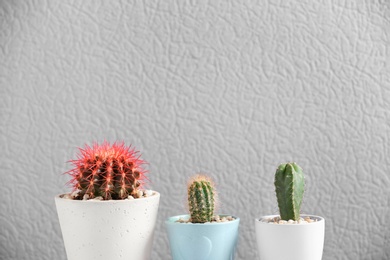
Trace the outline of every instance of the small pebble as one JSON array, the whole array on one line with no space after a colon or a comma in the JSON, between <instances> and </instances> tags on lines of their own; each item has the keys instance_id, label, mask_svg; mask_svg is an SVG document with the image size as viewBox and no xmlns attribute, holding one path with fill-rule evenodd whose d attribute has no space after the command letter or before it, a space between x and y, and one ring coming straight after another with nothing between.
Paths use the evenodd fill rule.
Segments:
<instances>
[{"instance_id":1,"label":"small pebble","mask_svg":"<svg viewBox=\"0 0 390 260\"><path fill-rule=\"evenodd\" d=\"M184 223L186 222L184 219L180 218L175 222Z\"/></svg>"},{"instance_id":2,"label":"small pebble","mask_svg":"<svg viewBox=\"0 0 390 260\"><path fill-rule=\"evenodd\" d=\"M136 198L141 198L143 195L143 191L142 190L138 190L136 194L135 193L136 197L135 195Z\"/></svg>"},{"instance_id":3,"label":"small pebble","mask_svg":"<svg viewBox=\"0 0 390 260\"><path fill-rule=\"evenodd\" d=\"M148 197L153 195L153 191L151 190L145 190L144 193L144 197Z\"/></svg>"},{"instance_id":4,"label":"small pebble","mask_svg":"<svg viewBox=\"0 0 390 260\"><path fill-rule=\"evenodd\" d=\"M67 199L73 199L73 197L69 194L64 194L62 197L62 198Z\"/></svg>"},{"instance_id":5,"label":"small pebble","mask_svg":"<svg viewBox=\"0 0 390 260\"><path fill-rule=\"evenodd\" d=\"M311 219L312 218L307 217L304 219L304 220L309 223L315 222Z\"/></svg>"},{"instance_id":6,"label":"small pebble","mask_svg":"<svg viewBox=\"0 0 390 260\"><path fill-rule=\"evenodd\" d=\"M129 200L133 200L135 198L133 196L129 195L127 199Z\"/></svg>"},{"instance_id":7,"label":"small pebble","mask_svg":"<svg viewBox=\"0 0 390 260\"><path fill-rule=\"evenodd\" d=\"M89 195L88 194L84 194L83 199L84 200L88 200L89 199Z\"/></svg>"},{"instance_id":8,"label":"small pebble","mask_svg":"<svg viewBox=\"0 0 390 260\"><path fill-rule=\"evenodd\" d=\"M101 196L99 196L92 199L93 200L97 200L102 201L103 199L103 197Z\"/></svg>"},{"instance_id":9,"label":"small pebble","mask_svg":"<svg viewBox=\"0 0 390 260\"><path fill-rule=\"evenodd\" d=\"M71 193L71 197L74 198L78 197L79 191L78 189L77 191L75 191Z\"/></svg>"}]
</instances>

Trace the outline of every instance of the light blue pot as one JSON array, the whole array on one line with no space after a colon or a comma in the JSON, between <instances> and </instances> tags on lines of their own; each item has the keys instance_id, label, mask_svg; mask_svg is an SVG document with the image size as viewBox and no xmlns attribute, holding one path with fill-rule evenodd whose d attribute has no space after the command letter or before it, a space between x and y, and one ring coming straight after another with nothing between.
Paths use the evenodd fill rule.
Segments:
<instances>
[{"instance_id":1,"label":"light blue pot","mask_svg":"<svg viewBox=\"0 0 390 260\"><path fill-rule=\"evenodd\" d=\"M180 223L176 222L179 218L184 219L188 219L190 215L179 215L167 219L165 223L167 228L173 260L233 260L235 255L235 250L238 238L239 218L237 218L233 221L218 223L206 223L202 224L198 223L194 224L190 223ZM228 215L220 215L220 217Z\"/></svg>"}]
</instances>

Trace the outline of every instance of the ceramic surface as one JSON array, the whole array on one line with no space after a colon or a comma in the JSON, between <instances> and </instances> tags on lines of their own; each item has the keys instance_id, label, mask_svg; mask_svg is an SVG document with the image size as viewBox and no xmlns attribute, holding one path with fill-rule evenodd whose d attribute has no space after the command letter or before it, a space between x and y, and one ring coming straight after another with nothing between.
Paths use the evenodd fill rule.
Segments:
<instances>
[{"instance_id":1,"label":"ceramic surface","mask_svg":"<svg viewBox=\"0 0 390 260\"><path fill-rule=\"evenodd\" d=\"M233 221L218 223L206 223L202 224L198 223L178 223L176 222L179 218L188 219L189 215L181 215L179 216L170 217L165 223L167 228L173 260L233 260L235 255L235 250L238 238L239 218L237 218Z\"/></svg>"},{"instance_id":2,"label":"ceramic surface","mask_svg":"<svg viewBox=\"0 0 390 260\"><path fill-rule=\"evenodd\" d=\"M256 236L257 243L260 260L321 260L323 251L325 230L325 221L323 217L308 215L301 215L301 217L309 216L314 219L317 219L317 222L301 224L274 224L263 222L258 219L255 220ZM276 217L278 215L271 215L269 216L265 216L259 219Z\"/></svg>"},{"instance_id":3,"label":"ceramic surface","mask_svg":"<svg viewBox=\"0 0 390 260\"><path fill-rule=\"evenodd\" d=\"M122 200L100 201L93 200L83 201L64 199L57 196L55 200L68 260L83 260L87 259L100 260L145 260L150 258L152 247L153 237L157 216L160 194L156 194L146 198L130 200Z\"/></svg>"}]
</instances>

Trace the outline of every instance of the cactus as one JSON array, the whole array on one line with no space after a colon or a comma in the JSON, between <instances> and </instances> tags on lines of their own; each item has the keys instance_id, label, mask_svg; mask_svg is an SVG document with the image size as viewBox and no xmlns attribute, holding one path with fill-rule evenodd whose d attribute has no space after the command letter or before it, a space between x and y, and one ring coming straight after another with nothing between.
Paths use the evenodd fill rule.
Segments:
<instances>
[{"instance_id":1,"label":"cactus","mask_svg":"<svg viewBox=\"0 0 390 260\"><path fill-rule=\"evenodd\" d=\"M287 221L291 219L295 221L299 220L300 216L300 210L302 202L304 190L304 176L301 168L295 163L286 163L279 166L275 174L275 187L279 210L280 212L280 218Z\"/></svg>"},{"instance_id":2,"label":"cactus","mask_svg":"<svg viewBox=\"0 0 390 260\"><path fill-rule=\"evenodd\" d=\"M214 213L217 194L216 193L215 187L212 181L209 177L202 175L196 175L189 181L188 188L188 204L192 223L200 223L211 222Z\"/></svg>"},{"instance_id":3,"label":"cactus","mask_svg":"<svg viewBox=\"0 0 390 260\"><path fill-rule=\"evenodd\" d=\"M67 172L71 177L69 184L73 186L74 191L78 191L78 196L74 199L82 199L86 197L90 199L101 196L105 200L117 200L126 199L130 195L136 198L138 197L138 191L143 185L145 171L141 166L146 163L140 157L135 149L130 146L125 146L123 142L111 144L105 141L101 144L94 143L92 147L86 145L83 149L79 147L79 153L76 160L70 160L74 168Z\"/></svg>"}]
</instances>

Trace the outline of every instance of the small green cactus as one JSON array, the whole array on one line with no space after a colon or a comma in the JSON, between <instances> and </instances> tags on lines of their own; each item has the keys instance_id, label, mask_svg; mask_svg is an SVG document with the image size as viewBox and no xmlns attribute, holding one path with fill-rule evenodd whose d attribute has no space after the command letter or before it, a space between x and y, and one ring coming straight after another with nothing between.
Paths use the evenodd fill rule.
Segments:
<instances>
[{"instance_id":1,"label":"small green cactus","mask_svg":"<svg viewBox=\"0 0 390 260\"><path fill-rule=\"evenodd\" d=\"M188 204L192 223L200 223L211 222L212 218L214 214L216 199L216 192L215 187L212 181L209 177L202 175L197 175L190 179L188 186Z\"/></svg>"},{"instance_id":2,"label":"small green cactus","mask_svg":"<svg viewBox=\"0 0 390 260\"><path fill-rule=\"evenodd\" d=\"M291 219L295 221L299 220L300 216L300 210L302 202L304 191L304 176L301 168L295 163L287 163L279 165L279 166L275 174L275 187L279 210L281 219L287 221Z\"/></svg>"}]
</instances>

